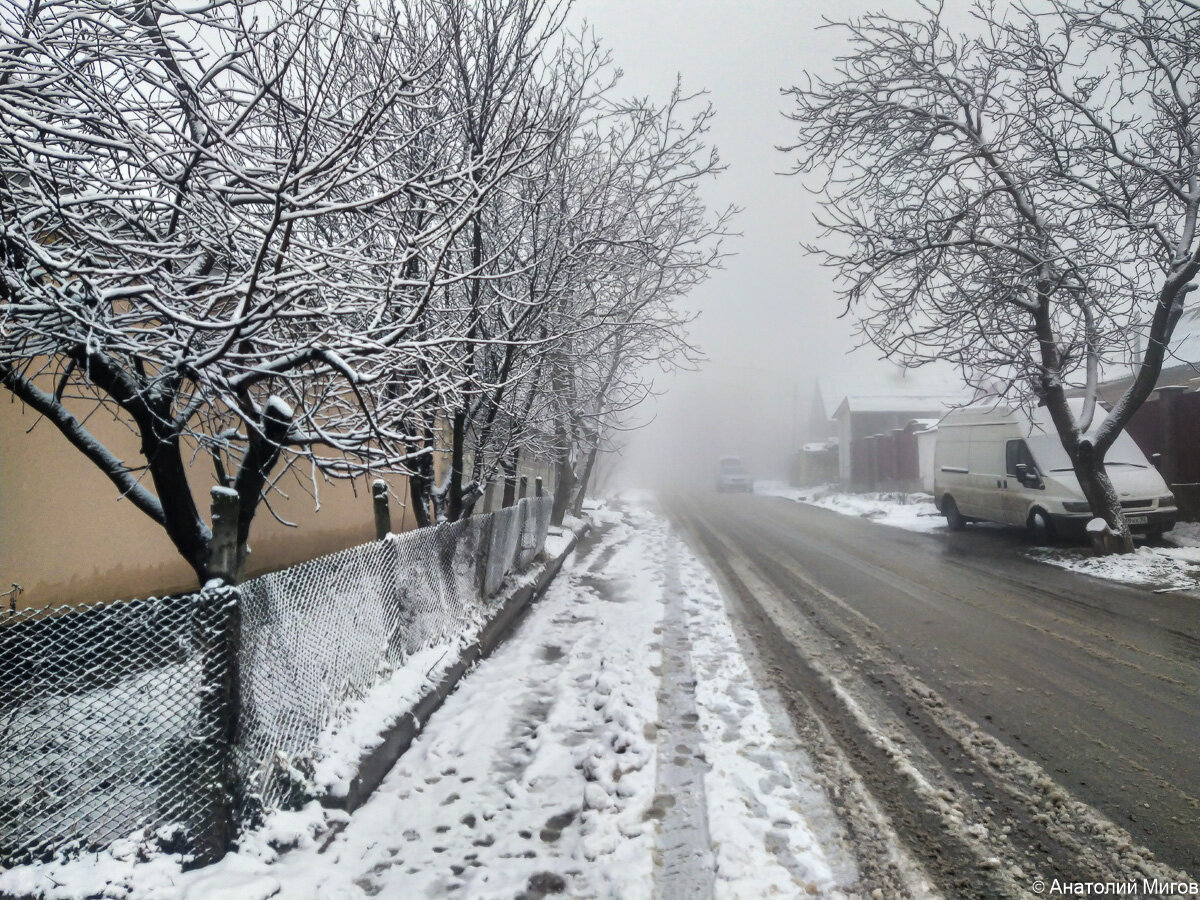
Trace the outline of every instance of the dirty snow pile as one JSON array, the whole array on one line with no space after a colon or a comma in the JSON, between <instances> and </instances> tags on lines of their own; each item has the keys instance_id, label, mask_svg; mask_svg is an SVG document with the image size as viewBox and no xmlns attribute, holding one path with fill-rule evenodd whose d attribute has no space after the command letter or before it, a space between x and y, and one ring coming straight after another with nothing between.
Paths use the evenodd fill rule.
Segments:
<instances>
[{"instance_id":1,"label":"dirty snow pile","mask_svg":"<svg viewBox=\"0 0 1200 900\"><path fill-rule=\"evenodd\" d=\"M907 494L898 492L872 493L843 493L830 490L828 486L793 488L779 482L756 482L755 493L784 498L834 511L844 515L866 518L881 524L912 531L929 532L946 528L946 520L937 510L930 495L922 493Z\"/></svg>"},{"instance_id":2,"label":"dirty snow pile","mask_svg":"<svg viewBox=\"0 0 1200 900\"><path fill-rule=\"evenodd\" d=\"M1030 558L1094 577L1127 583L1149 585L1168 590L1186 590L1200 587L1200 523L1181 523L1164 536L1166 546L1139 546L1133 555L1098 557L1087 547L1031 548L1026 553ZM848 494L831 491L828 486L793 488L778 482L757 482L754 489L760 494L779 497L831 510L846 515L866 518L878 523L911 531L928 532L944 530L946 524L929 494L879 493Z\"/></svg>"},{"instance_id":3,"label":"dirty snow pile","mask_svg":"<svg viewBox=\"0 0 1200 900\"><path fill-rule=\"evenodd\" d=\"M1094 577L1132 584L1152 585L1162 590L1187 590L1200 587L1200 547L1156 546L1138 546L1133 554L1106 556L1096 556L1087 548L1032 548L1026 555L1044 562ZM1173 533L1168 533L1166 539L1170 539Z\"/></svg>"},{"instance_id":4,"label":"dirty snow pile","mask_svg":"<svg viewBox=\"0 0 1200 900\"><path fill-rule=\"evenodd\" d=\"M1103 556L1095 556L1090 549L1082 547L1032 548L1026 555L1044 562L1094 577L1131 584L1149 585L1160 591L1180 591L1200 588L1200 523L1182 522L1164 536L1162 544L1153 546L1138 545L1134 554Z\"/></svg>"},{"instance_id":5,"label":"dirty snow pile","mask_svg":"<svg viewBox=\"0 0 1200 900\"><path fill-rule=\"evenodd\" d=\"M29 867L0 876L0 892L39 890L45 898L81 898L95 894L129 900L351 900L372 897L652 897L657 890L687 897L696 884L717 898L838 895L857 873L810 824L806 814L823 801L814 779L794 752L795 734L780 735L778 711L770 715L742 657L714 581L660 516L641 505L593 512L597 528L509 639L462 682L367 803L352 815L324 810L315 803L300 811L275 814L222 862L185 873L174 856L138 862L126 849L79 858L73 867Z\"/></svg>"}]
</instances>

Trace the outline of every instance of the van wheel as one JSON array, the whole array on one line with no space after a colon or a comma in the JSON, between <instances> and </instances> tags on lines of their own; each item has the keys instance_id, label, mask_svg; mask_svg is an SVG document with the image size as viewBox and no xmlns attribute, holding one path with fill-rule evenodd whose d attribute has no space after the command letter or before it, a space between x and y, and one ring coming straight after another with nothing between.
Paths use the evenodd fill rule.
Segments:
<instances>
[{"instance_id":1,"label":"van wheel","mask_svg":"<svg viewBox=\"0 0 1200 900\"><path fill-rule=\"evenodd\" d=\"M954 500L951 496L947 495L944 499L942 504L943 512L946 518L949 529L953 531L960 531L965 528L967 521L960 512Z\"/></svg>"},{"instance_id":2,"label":"van wheel","mask_svg":"<svg viewBox=\"0 0 1200 900\"><path fill-rule=\"evenodd\" d=\"M1057 536L1053 522L1048 513L1038 507L1030 512L1027 522L1027 528L1030 538L1035 544L1044 545L1051 545L1056 542Z\"/></svg>"}]
</instances>

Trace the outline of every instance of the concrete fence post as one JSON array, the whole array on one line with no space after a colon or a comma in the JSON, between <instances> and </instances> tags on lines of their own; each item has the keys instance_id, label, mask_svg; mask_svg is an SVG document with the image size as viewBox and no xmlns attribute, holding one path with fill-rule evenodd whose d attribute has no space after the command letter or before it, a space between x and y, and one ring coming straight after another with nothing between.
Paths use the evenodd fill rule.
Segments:
<instances>
[{"instance_id":1,"label":"concrete fence post","mask_svg":"<svg viewBox=\"0 0 1200 900\"><path fill-rule=\"evenodd\" d=\"M209 777L192 781L186 794L190 803L206 800L207 822L194 837L193 851L196 863L204 865L219 861L232 847L237 834L238 809L242 796L238 781L234 749L238 732L241 702L239 654L241 644L242 596L238 587L219 587L204 590L196 600L200 605L193 625L197 640L204 647L199 701L197 733L202 736L194 749L199 764L191 774L208 773Z\"/></svg>"},{"instance_id":2,"label":"concrete fence post","mask_svg":"<svg viewBox=\"0 0 1200 900\"><path fill-rule=\"evenodd\" d=\"M535 477L535 497L541 499L544 495L543 478L540 476Z\"/></svg>"},{"instance_id":3,"label":"concrete fence post","mask_svg":"<svg viewBox=\"0 0 1200 900\"><path fill-rule=\"evenodd\" d=\"M522 500L526 498L528 493L528 477L525 475L521 475L519 482L518 500Z\"/></svg>"},{"instance_id":4,"label":"concrete fence post","mask_svg":"<svg viewBox=\"0 0 1200 900\"><path fill-rule=\"evenodd\" d=\"M236 833L236 773L233 751L240 711L239 649L241 642L241 597L235 586L239 576L238 539L239 494L231 488L213 487L210 494L212 529L208 575L228 586L211 592L206 588L202 595L196 630L198 639L205 646L199 716L207 742L197 750L217 761L218 777L210 784L196 787L197 793L209 795L211 816L208 828L198 836L195 854L199 863L217 862L231 847Z\"/></svg>"},{"instance_id":5,"label":"concrete fence post","mask_svg":"<svg viewBox=\"0 0 1200 900\"><path fill-rule=\"evenodd\" d=\"M494 505L495 487L496 485L494 481L487 484L484 490L482 512L487 513L493 511Z\"/></svg>"},{"instance_id":6,"label":"concrete fence post","mask_svg":"<svg viewBox=\"0 0 1200 900\"><path fill-rule=\"evenodd\" d=\"M235 489L217 486L210 489L212 532L208 573L210 578L218 578L228 585L235 585L238 580L238 539L239 495Z\"/></svg>"},{"instance_id":7,"label":"concrete fence post","mask_svg":"<svg viewBox=\"0 0 1200 900\"><path fill-rule=\"evenodd\" d=\"M519 534L516 566L518 570L524 570L530 565L536 553L536 544L532 526L533 518L530 514L530 501L526 498L522 498L518 504L518 522Z\"/></svg>"},{"instance_id":8,"label":"concrete fence post","mask_svg":"<svg viewBox=\"0 0 1200 900\"><path fill-rule=\"evenodd\" d=\"M373 482L372 489L375 527L377 540L383 540L391 531L391 523L387 484L383 479L378 479Z\"/></svg>"}]
</instances>

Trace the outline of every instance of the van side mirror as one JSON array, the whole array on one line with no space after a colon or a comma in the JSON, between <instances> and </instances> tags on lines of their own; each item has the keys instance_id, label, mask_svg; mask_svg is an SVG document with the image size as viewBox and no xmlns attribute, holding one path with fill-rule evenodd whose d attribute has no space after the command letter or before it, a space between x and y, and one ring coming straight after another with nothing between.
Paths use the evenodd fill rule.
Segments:
<instances>
[{"instance_id":1,"label":"van side mirror","mask_svg":"<svg viewBox=\"0 0 1200 900\"><path fill-rule=\"evenodd\" d=\"M1026 463L1017 463L1015 467L1016 477L1019 483L1025 487L1038 488L1042 486L1041 479L1037 472L1031 471Z\"/></svg>"},{"instance_id":2,"label":"van side mirror","mask_svg":"<svg viewBox=\"0 0 1200 900\"><path fill-rule=\"evenodd\" d=\"M1157 469L1161 471L1162 459L1162 454L1157 452L1150 455L1150 459L1153 466Z\"/></svg>"}]
</instances>

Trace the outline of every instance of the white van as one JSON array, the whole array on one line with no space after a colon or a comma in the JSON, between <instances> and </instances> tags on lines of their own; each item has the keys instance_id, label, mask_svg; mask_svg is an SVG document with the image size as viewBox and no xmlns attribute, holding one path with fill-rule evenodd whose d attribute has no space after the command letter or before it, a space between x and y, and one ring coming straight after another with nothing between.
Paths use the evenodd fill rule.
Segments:
<instances>
[{"instance_id":1,"label":"white van","mask_svg":"<svg viewBox=\"0 0 1200 900\"><path fill-rule=\"evenodd\" d=\"M1032 417L1020 409L990 404L969 406L949 412L938 427L934 465L934 498L952 530L959 530L969 521L985 521L1027 527L1036 541L1048 543L1059 537L1080 537L1093 515L1045 407L1038 407ZM1166 483L1129 435L1122 431L1106 454L1106 470L1120 498L1127 521L1134 532L1156 538L1174 526L1177 516L1176 502ZM1081 411L1083 400L1069 400L1076 415ZM1103 421L1104 411L1097 408L1095 427Z\"/></svg>"},{"instance_id":2,"label":"white van","mask_svg":"<svg viewBox=\"0 0 1200 900\"><path fill-rule=\"evenodd\" d=\"M733 491L749 493L753 493L753 481L747 472L740 457L734 456L725 456L720 458L716 486L719 492Z\"/></svg>"}]
</instances>

